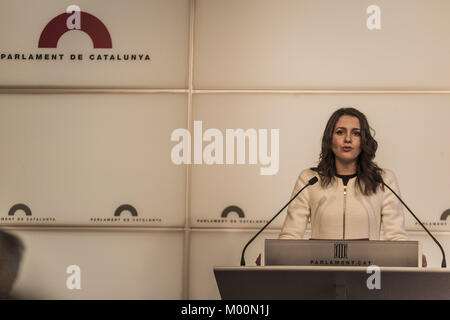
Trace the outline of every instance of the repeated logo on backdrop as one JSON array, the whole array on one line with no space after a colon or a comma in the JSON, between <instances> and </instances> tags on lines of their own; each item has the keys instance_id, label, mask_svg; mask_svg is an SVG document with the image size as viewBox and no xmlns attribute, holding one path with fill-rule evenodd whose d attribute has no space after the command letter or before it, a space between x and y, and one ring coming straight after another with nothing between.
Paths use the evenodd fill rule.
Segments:
<instances>
[{"instance_id":1,"label":"repeated logo on backdrop","mask_svg":"<svg viewBox=\"0 0 450 320\"><path fill-rule=\"evenodd\" d=\"M421 221L425 227L426 227L431 231L447 231L450 225L447 221L447 220L450 215L450 209L446 209L440 216L440 219L438 220L426 219L428 220L421 220ZM422 230L422 228L418 222L414 220L414 225L417 229L418 230Z\"/></svg>"},{"instance_id":2,"label":"repeated logo on backdrop","mask_svg":"<svg viewBox=\"0 0 450 320\"><path fill-rule=\"evenodd\" d=\"M57 49L59 41L64 34L77 31L86 33L92 41L94 49L113 49L113 44L112 39L109 31L106 25L96 16L90 13L81 10L80 7L72 5L67 8L66 12L59 15L50 20L42 30L38 43L38 48L43 49ZM30 52L26 53L20 52L6 52L0 51L0 61L32 61L36 62L49 61L83 61L134 62L150 62L150 53L140 53L136 52L130 53L122 53L118 54L113 52L101 53L96 50L88 53L84 52L75 52L68 54L54 51L49 53L48 50L44 52Z\"/></svg>"},{"instance_id":3,"label":"repeated logo on backdrop","mask_svg":"<svg viewBox=\"0 0 450 320\"><path fill-rule=\"evenodd\" d=\"M84 31L92 40L94 48L112 48L112 41L108 30L101 20L94 16L86 12L81 11L79 7L75 6L67 8L73 10L74 14L64 13L59 15L51 20L46 26L42 32L39 41L38 48L56 48L59 40L64 33L74 30Z\"/></svg>"},{"instance_id":4,"label":"repeated logo on backdrop","mask_svg":"<svg viewBox=\"0 0 450 320\"><path fill-rule=\"evenodd\" d=\"M450 209L447 209L446 212L445 210L441 216L440 220L442 221L446 221L447 219L450 215Z\"/></svg>"},{"instance_id":5,"label":"repeated logo on backdrop","mask_svg":"<svg viewBox=\"0 0 450 320\"><path fill-rule=\"evenodd\" d=\"M215 226L227 224L239 225L246 224L264 224L268 222L268 220L262 219L247 219L243 210L238 206L234 205L230 205L225 208L222 212L219 218L200 218L196 219L197 223L207 224Z\"/></svg>"},{"instance_id":6,"label":"repeated logo on backdrop","mask_svg":"<svg viewBox=\"0 0 450 320\"><path fill-rule=\"evenodd\" d=\"M121 222L130 223L150 223L148 222L158 223L162 222L162 219L158 217L148 218L143 218L139 217L138 212L135 207L129 204L123 204L118 207L115 211L113 217L94 217L90 218L90 222L111 223ZM128 216L131 215L131 217Z\"/></svg>"},{"instance_id":7,"label":"repeated logo on backdrop","mask_svg":"<svg viewBox=\"0 0 450 320\"><path fill-rule=\"evenodd\" d=\"M0 223L20 223L25 222L45 223L56 222L56 217L34 217L31 210L29 206L23 203L17 203L10 208L7 216L0 217Z\"/></svg>"}]
</instances>

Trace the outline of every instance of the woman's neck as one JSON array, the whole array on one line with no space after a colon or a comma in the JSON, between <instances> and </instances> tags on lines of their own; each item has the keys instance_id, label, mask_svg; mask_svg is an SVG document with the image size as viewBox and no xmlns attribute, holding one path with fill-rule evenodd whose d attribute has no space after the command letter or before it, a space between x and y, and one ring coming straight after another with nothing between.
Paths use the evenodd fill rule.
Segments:
<instances>
[{"instance_id":1,"label":"woman's neck","mask_svg":"<svg viewBox=\"0 0 450 320\"><path fill-rule=\"evenodd\" d=\"M356 173L356 162L344 163L342 163L338 161L336 161L336 173L340 175L351 175Z\"/></svg>"}]
</instances>

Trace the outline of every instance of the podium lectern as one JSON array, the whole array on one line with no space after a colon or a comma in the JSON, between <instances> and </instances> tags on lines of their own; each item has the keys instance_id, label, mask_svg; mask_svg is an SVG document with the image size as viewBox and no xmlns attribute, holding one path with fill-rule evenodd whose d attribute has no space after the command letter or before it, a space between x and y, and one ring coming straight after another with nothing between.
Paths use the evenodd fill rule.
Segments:
<instances>
[{"instance_id":1,"label":"podium lectern","mask_svg":"<svg viewBox=\"0 0 450 320\"><path fill-rule=\"evenodd\" d=\"M217 267L213 269L222 299L353 299L441 299L450 300L450 269L424 268L420 267L421 251L417 241L366 241L344 240L290 240L266 239L264 254L265 267ZM373 264L379 272L375 275L372 269ZM374 282L379 282L379 289L373 286ZM374 281L376 276L379 281Z\"/></svg>"},{"instance_id":2,"label":"podium lectern","mask_svg":"<svg viewBox=\"0 0 450 320\"><path fill-rule=\"evenodd\" d=\"M450 300L450 269L437 268L387 267L380 267L380 289L369 289L366 282L373 273L367 273L367 267L348 267L342 266L336 267L314 266L266 266L264 267L215 267L214 272L221 297L226 300L263 300L268 299L272 300L323 299L331 300L338 299L348 299L352 300L361 299L441 299Z\"/></svg>"}]
</instances>

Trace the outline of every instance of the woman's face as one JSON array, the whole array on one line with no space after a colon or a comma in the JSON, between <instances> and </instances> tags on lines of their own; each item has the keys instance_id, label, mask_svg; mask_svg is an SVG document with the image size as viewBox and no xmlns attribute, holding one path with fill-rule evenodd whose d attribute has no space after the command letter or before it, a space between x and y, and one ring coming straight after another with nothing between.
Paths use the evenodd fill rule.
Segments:
<instances>
[{"instance_id":1,"label":"woman's face","mask_svg":"<svg viewBox=\"0 0 450 320\"><path fill-rule=\"evenodd\" d=\"M347 164L355 162L361 150L360 145L361 139L361 135L359 119L357 117L346 115L342 115L338 120L336 124L333 132L332 143L332 150L335 155L337 161L343 164Z\"/></svg>"}]
</instances>

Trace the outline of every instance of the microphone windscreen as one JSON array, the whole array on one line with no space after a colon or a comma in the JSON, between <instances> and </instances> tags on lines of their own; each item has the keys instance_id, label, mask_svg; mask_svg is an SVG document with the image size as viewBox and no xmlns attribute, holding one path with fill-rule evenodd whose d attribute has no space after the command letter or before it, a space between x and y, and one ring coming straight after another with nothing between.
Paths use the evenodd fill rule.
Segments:
<instances>
[{"instance_id":1,"label":"microphone windscreen","mask_svg":"<svg viewBox=\"0 0 450 320\"><path fill-rule=\"evenodd\" d=\"M315 176L309 180L308 184L310 185L314 185L318 180L319 179Z\"/></svg>"}]
</instances>

